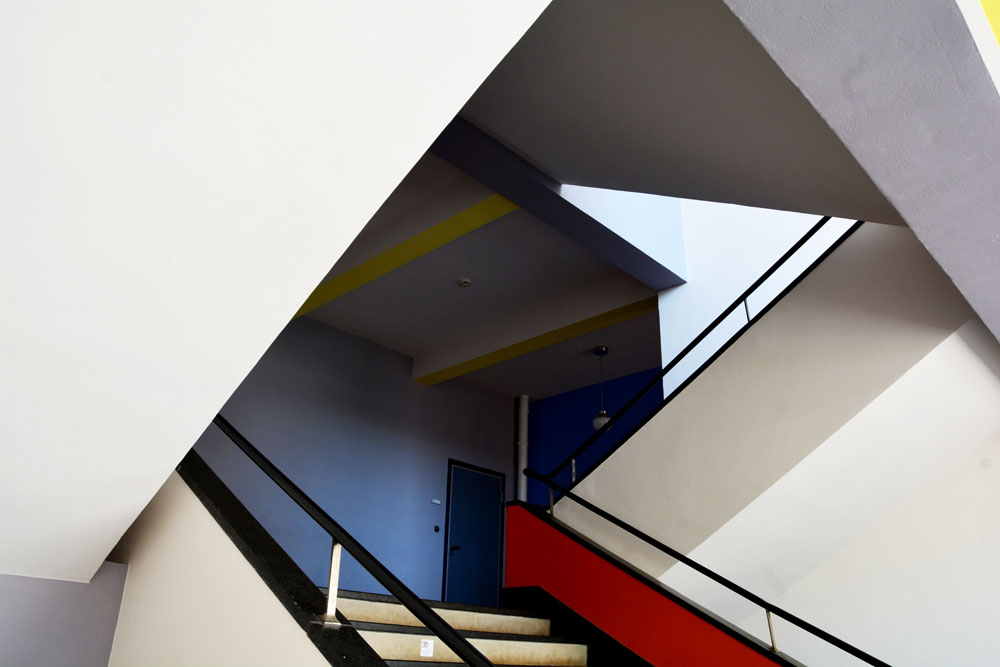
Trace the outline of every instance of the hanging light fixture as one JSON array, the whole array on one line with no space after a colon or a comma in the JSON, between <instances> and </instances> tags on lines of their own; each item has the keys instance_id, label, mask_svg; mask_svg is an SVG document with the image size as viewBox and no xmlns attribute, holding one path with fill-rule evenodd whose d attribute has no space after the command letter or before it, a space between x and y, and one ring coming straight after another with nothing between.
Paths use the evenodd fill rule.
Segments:
<instances>
[{"instance_id":1,"label":"hanging light fixture","mask_svg":"<svg viewBox=\"0 0 1000 667\"><path fill-rule=\"evenodd\" d=\"M593 347L593 354L599 358L599 380L600 402L600 407L592 421L593 428L598 431L611 419L604 407L603 394L603 359L608 353L608 347L604 345Z\"/></svg>"}]
</instances>

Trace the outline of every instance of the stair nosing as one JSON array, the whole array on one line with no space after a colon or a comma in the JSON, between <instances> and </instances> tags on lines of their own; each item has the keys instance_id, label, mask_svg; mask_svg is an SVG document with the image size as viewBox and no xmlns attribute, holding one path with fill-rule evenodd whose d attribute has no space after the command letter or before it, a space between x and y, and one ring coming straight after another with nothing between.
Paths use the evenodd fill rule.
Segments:
<instances>
[{"instance_id":1,"label":"stair nosing","mask_svg":"<svg viewBox=\"0 0 1000 667\"><path fill-rule=\"evenodd\" d=\"M586 643L561 637L546 636L466 630L456 630L459 634L468 639L490 639L506 641L521 641L535 643L549 643L580 646L586 646ZM436 636L432 631L423 626L411 626L364 621L356 621L350 620L352 627L359 631L383 632L401 634L412 634L426 636Z\"/></svg>"},{"instance_id":2,"label":"stair nosing","mask_svg":"<svg viewBox=\"0 0 1000 667\"><path fill-rule=\"evenodd\" d=\"M403 660L389 659L384 662L390 667L454 667L463 663L449 662L432 662ZM537 665L515 665L501 664L496 667L540 667Z\"/></svg>"},{"instance_id":3,"label":"stair nosing","mask_svg":"<svg viewBox=\"0 0 1000 667\"><path fill-rule=\"evenodd\" d=\"M478 605L470 605L461 603L427 600L422 601L433 609L444 609L456 611L465 611L475 613L491 614L518 617L539 620L550 620L545 617L533 612L520 610L504 609ZM338 598L342 598L375 602L380 602L404 606L401 602L391 595L353 591L341 589L338 593Z\"/></svg>"}]
</instances>

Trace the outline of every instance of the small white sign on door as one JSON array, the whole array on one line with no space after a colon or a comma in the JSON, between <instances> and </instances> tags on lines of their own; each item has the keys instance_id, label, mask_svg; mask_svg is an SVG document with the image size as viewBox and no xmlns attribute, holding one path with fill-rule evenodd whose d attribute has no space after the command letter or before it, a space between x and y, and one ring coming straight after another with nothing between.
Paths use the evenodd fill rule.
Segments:
<instances>
[{"instance_id":1,"label":"small white sign on door","mask_svg":"<svg viewBox=\"0 0 1000 667\"><path fill-rule=\"evenodd\" d=\"M420 642L420 657L433 657L434 651L434 639L422 639Z\"/></svg>"}]
</instances>

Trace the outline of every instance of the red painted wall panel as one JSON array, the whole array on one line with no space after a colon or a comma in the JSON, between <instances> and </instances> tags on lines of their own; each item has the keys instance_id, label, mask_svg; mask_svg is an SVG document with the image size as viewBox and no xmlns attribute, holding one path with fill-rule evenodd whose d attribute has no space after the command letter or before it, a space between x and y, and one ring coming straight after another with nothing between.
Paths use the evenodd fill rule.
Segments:
<instances>
[{"instance_id":1,"label":"red painted wall panel","mask_svg":"<svg viewBox=\"0 0 1000 667\"><path fill-rule=\"evenodd\" d=\"M507 508L506 539L506 587L539 586L650 663L658 666L739 667L743 666L772 667L775 663L647 586L519 506L513 505Z\"/></svg>"}]
</instances>

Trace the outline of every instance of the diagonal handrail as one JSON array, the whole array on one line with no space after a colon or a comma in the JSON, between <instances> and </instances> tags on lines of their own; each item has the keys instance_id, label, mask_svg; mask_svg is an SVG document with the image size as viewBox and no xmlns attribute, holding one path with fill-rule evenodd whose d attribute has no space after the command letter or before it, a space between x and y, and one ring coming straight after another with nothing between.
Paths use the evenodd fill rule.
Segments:
<instances>
[{"instance_id":1,"label":"diagonal handrail","mask_svg":"<svg viewBox=\"0 0 1000 667\"><path fill-rule=\"evenodd\" d=\"M672 359L657 375L652 378L619 410L599 429L592 434L580 445L546 475L547 479L552 479L591 446L605 433L649 391L688 354L694 349L720 324L789 259L832 218L824 216L816 223L749 287Z\"/></svg>"},{"instance_id":2,"label":"diagonal handrail","mask_svg":"<svg viewBox=\"0 0 1000 667\"><path fill-rule=\"evenodd\" d=\"M832 219L825 215L814 225L752 284L666 365L640 389L629 400L602 428L596 431L545 475L546 479L552 480L574 462L631 409L675 367L737 309L746 303L748 299ZM647 417L619 439L606 455L596 462L581 476L574 475L569 488L573 488L611 453L627 440L654 414L658 412L695 379L729 346L807 275L859 228L865 222L858 220L841 235L808 267L764 309L753 317L718 351L697 369L653 410Z\"/></svg>"},{"instance_id":3,"label":"diagonal handrail","mask_svg":"<svg viewBox=\"0 0 1000 667\"><path fill-rule=\"evenodd\" d=\"M467 664L476 667L494 667L491 662L406 586L352 536L313 501L272 463L219 413L212 421L226 435L279 487L331 536L335 544L339 544L384 587Z\"/></svg>"},{"instance_id":4,"label":"diagonal handrail","mask_svg":"<svg viewBox=\"0 0 1000 667\"><path fill-rule=\"evenodd\" d=\"M532 469L526 468L523 474L539 481L593 513L647 544L668 555L754 604L764 609L767 613L775 615L859 659L877 667L890 667L890 665L824 630L769 602L671 547L641 531L625 521L575 494L571 491Z\"/></svg>"}]
</instances>

